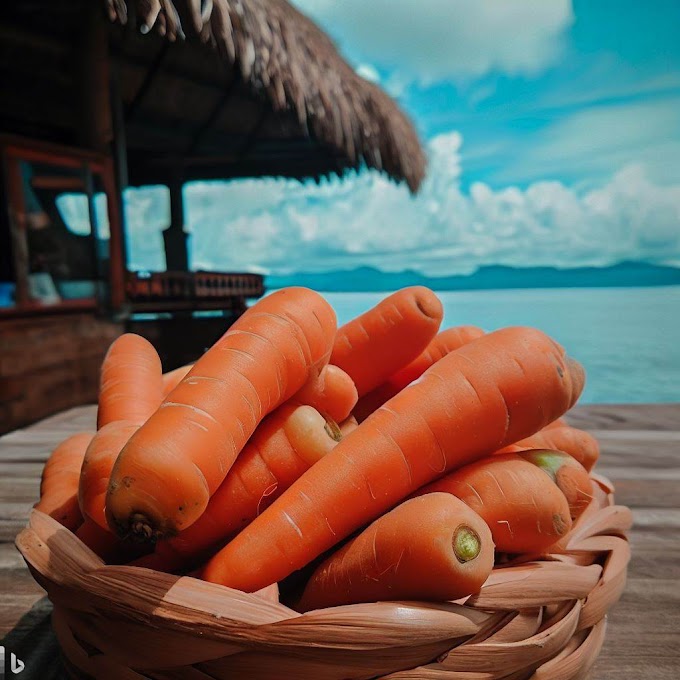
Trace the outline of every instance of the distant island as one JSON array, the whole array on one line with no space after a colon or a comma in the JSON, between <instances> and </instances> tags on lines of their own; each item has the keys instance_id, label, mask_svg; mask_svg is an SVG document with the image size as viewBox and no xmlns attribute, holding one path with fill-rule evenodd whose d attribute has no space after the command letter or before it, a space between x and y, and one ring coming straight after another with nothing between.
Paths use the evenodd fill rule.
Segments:
<instances>
[{"instance_id":1,"label":"distant island","mask_svg":"<svg viewBox=\"0 0 680 680\"><path fill-rule=\"evenodd\" d=\"M551 267L517 268L506 266L486 266L469 275L454 275L442 277L429 277L411 270L399 272L384 272L371 267L359 267L354 269L320 273L302 272L283 276L267 275L265 283L269 290L293 285L304 286L320 291L333 292L390 291L409 285L423 285L436 290L478 290L528 288L591 287L623 287L680 285L680 268L633 262L626 262L607 267L588 267L565 269Z\"/></svg>"}]
</instances>

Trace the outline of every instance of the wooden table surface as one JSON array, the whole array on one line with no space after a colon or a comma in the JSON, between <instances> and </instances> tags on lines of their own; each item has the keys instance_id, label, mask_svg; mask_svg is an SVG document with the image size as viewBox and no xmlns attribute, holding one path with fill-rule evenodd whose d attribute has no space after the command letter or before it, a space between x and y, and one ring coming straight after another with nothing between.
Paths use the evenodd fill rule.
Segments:
<instances>
[{"instance_id":1,"label":"wooden table surface","mask_svg":"<svg viewBox=\"0 0 680 680\"><path fill-rule=\"evenodd\" d=\"M621 600L611 613L604 648L590 676L591 680L676 680L680 674L680 404L606 405L578 406L569 416L569 422L594 434L601 441L602 457L597 469L615 483L617 503L628 505L634 512L634 526L630 533L632 552L627 587ZM14 546L14 538L25 524L28 513L37 497L42 466L50 450L70 433L93 428L95 407L81 407L54 416L28 428L0 437L0 637L4 636L44 593L33 580Z\"/></svg>"}]
</instances>

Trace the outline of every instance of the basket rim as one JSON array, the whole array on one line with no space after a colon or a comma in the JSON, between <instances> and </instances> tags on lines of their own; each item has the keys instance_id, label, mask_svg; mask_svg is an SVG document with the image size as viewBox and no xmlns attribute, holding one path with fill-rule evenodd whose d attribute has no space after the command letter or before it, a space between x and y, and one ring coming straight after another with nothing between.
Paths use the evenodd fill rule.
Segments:
<instances>
[{"instance_id":1,"label":"basket rim","mask_svg":"<svg viewBox=\"0 0 680 680\"><path fill-rule=\"evenodd\" d=\"M631 510L614 504L612 485L604 478L592 476L593 499L553 554L518 556L496 567L480 592L454 602L396 601L345 605L301 613L265 598L187 576L176 576L141 567L107 565L66 528L44 513L33 510L27 527L17 536L16 544L37 582L45 588L55 607L54 626L64 653L74 667L89 668L97 678L99 663L123 669L206 667L209 677L238 677L239 664L254 663L279 675L279 663L296 673L285 677L318 677L309 668L334 668L334 677L438 678L442 672L459 678L473 667L480 678L515 677L515 673L532 671L534 680L576 677L564 670L589 668L602 645L606 612L619 598L624 586L630 550L625 533L632 523ZM99 649L98 661L89 660L88 645ZM158 655L159 645L172 651ZM341 669L353 667L351 676Z\"/></svg>"}]
</instances>

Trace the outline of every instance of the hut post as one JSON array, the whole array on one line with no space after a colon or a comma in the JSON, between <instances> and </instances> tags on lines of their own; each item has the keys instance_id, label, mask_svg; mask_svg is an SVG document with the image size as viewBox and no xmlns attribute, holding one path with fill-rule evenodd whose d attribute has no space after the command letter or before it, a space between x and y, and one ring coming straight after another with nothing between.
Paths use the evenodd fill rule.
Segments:
<instances>
[{"instance_id":1,"label":"hut post","mask_svg":"<svg viewBox=\"0 0 680 680\"><path fill-rule=\"evenodd\" d=\"M125 300L125 278L127 270L128 255L126 244L126 221L123 200L123 192L128 185L127 145L126 138L123 105L121 91L119 65L113 61L110 73L110 99L113 133L112 145L113 167L111 192L114 197L113 205L109 205L109 217L111 225L115 222L119 225L115 239L111 229L110 255L111 283L111 305L114 310L118 310L122 307Z\"/></svg>"},{"instance_id":2,"label":"hut post","mask_svg":"<svg viewBox=\"0 0 680 680\"><path fill-rule=\"evenodd\" d=\"M169 183L170 197L170 209L171 219L170 226L163 231L163 235L166 261L166 267L168 271L188 271L189 267L188 258L188 249L187 245L188 235L184 230L183 174L176 164L172 169Z\"/></svg>"},{"instance_id":3,"label":"hut post","mask_svg":"<svg viewBox=\"0 0 680 680\"><path fill-rule=\"evenodd\" d=\"M115 87L109 45L109 26L98 3L87 3L85 29L78 53L78 92L80 113L79 141L82 146L101 153L116 154L120 138L116 123L116 98L119 94ZM116 205L108 205L110 229L109 254L110 302L113 310L119 310L124 302L124 279L126 264L122 215L122 186L111 186L111 180L105 175L112 170L108 163L102 180L110 201ZM122 141L124 148L125 140L123 132ZM93 237L95 227L93 222Z\"/></svg>"},{"instance_id":4,"label":"hut post","mask_svg":"<svg viewBox=\"0 0 680 680\"><path fill-rule=\"evenodd\" d=\"M80 113L79 140L81 145L98 152L108 152L113 135L110 95L110 72L108 30L100 7L95 3L88 3L86 22L78 60Z\"/></svg>"}]
</instances>

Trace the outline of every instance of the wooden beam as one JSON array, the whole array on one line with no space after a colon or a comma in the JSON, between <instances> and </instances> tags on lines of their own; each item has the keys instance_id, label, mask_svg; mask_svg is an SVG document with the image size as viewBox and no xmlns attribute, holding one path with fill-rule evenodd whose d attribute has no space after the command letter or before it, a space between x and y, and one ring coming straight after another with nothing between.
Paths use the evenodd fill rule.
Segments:
<instances>
[{"instance_id":1,"label":"wooden beam","mask_svg":"<svg viewBox=\"0 0 680 680\"><path fill-rule=\"evenodd\" d=\"M123 191L128 187L128 167L125 122L120 89L119 66L114 64L111 75L111 94L110 98L113 132L113 164L103 176L107 193L111 197L108 203L110 230L110 266L111 304L115 311L121 309L125 299L125 275L127 268L128 256L126 244L126 227L123 200Z\"/></svg>"},{"instance_id":2,"label":"wooden beam","mask_svg":"<svg viewBox=\"0 0 680 680\"><path fill-rule=\"evenodd\" d=\"M186 155L192 155L199 145L207 132L214 126L225 106L231 98L234 91L237 85L241 80L238 71L235 70L230 81L226 86L222 95L206 120L196 132L186 150Z\"/></svg>"},{"instance_id":3,"label":"wooden beam","mask_svg":"<svg viewBox=\"0 0 680 680\"><path fill-rule=\"evenodd\" d=\"M117 312L122 309L125 299L125 280L126 266L125 233L121 197L114 178L114 167L112 162L108 161L101 177L104 189L107 195L107 206L110 229L109 250L109 270L110 300L113 311Z\"/></svg>"},{"instance_id":4,"label":"wooden beam","mask_svg":"<svg viewBox=\"0 0 680 680\"><path fill-rule=\"evenodd\" d=\"M163 231L163 235L166 261L166 267L168 271L188 271L188 255L187 240L188 236L184 230L183 177L178 163L174 169L169 185L170 193L170 202L171 222L168 228Z\"/></svg>"},{"instance_id":5,"label":"wooden beam","mask_svg":"<svg viewBox=\"0 0 680 680\"><path fill-rule=\"evenodd\" d=\"M100 256L99 235L99 227L94 202L94 183L92 171L89 165L86 162L83 174L88 210L88 216L90 224L90 239L91 255L93 258L95 277L94 283L95 295L98 305L104 302L104 298L102 282L102 265Z\"/></svg>"},{"instance_id":6,"label":"wooden beam","mask_svg":"<svg viewBox=\"0 0 680 680\"><path fill-rule=\"evenodd\" d=\"M237 154L237 162L242 162L249 154L257 141L258 136L261 130L272 111L269 107L264 106L258 118L245 139L243 145Z\"/></svg>"},{"instance_id":7,"label":"wooden beam","mask_svg":"<svg viewBox=\"0 0 680 680\"><path fill-rule=\"evenodd\" d=\"M96 3L88 3L82 42L80 48L78 87L76 90L80 100L81 123L79 127L79 142L84 147L103 152L108 151L113 136L110 95L110 66L108 46L109 32L100 8Z\"/></svg>"},{"instance_id":8,"label":"wooden beam","mask_svg":"<svg viewBox=\"0 0 680 680\"><path fill-rule=\"evenodd\" d=\"M12 44L31 49L50 53L54 57L60 57L65 55L72 49L70 44L36 32L30 31L23 27L15 24L8 24L0 23L0 41L4 44Z\"/></svg>"},{"instance_id":9,"label":"wooden beam","mask_svg":"<svg viewBox=\"0 0 680 680\"><path fill-rule=\"evenodd\" d=\"M20 161L3 153L3 163L7 180L9 224L13 258L14 274L16 283L15 294L15 301L17 308L30 302L28 278L29 270L29 256L26 232L26 210Z\"/></svg>"},{"instance_id":10,"label":"wooden beam","mask_svg":"<svg viewBox=\"0 0 680 680\"><path fill-rule=\"evenodd\" d=\"M130 103L125 110L125 121L130 122L146 96L154 81L157 74L161 68L169 50L170 42L165 39L162 44L160 49L151 63L148 67L146 74L141 84Z\"/></svg>"},{"instance_id":11,"label":"wooden beam","mask_svg":"<svg viewBox=\"0 0 680 680\"><path fill-rule=\"evenodd\" d=\"M191 73L171 64L164 65L163 71L166 75L176 79L188 82L213 91L223 92L223 80L213 80L205 78L198 74ZM149 61L145 59L123 52L119 46L112 48L111 54L114 60L123 65L127 65L145 69L149 68ZM223 66L223 62L218 61L218 66ZM170 44L168 40L164 40L164 44Z\"/></svg>"}]
</instances>

